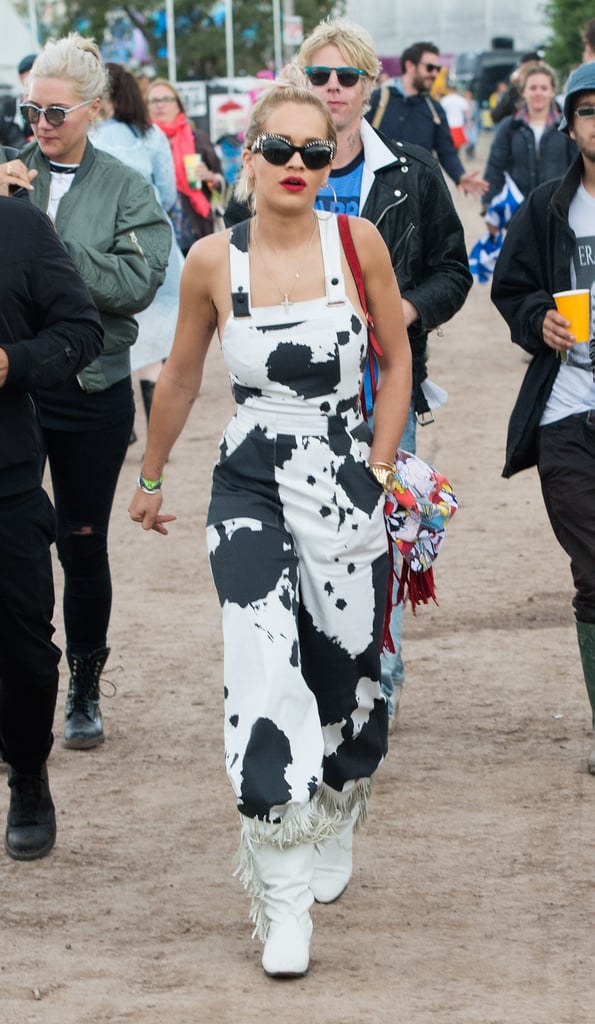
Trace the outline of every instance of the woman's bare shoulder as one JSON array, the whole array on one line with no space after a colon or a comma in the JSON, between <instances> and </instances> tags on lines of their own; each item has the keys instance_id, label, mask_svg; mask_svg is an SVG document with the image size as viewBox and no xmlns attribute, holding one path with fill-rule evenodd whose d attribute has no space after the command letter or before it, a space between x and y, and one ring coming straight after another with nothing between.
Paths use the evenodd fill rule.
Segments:
<instances>
[{"instance_id":1,"label":"woman's bare shoulder","mask_svg":"<svg viewBox=\"0 0 595 1024\"><path fill-rule=\"evenodd\" d=\"M230 229L226 229L201 238L191 246L186 258L186 264L191 267L196 267L204 270L208 268L217 269L223 260L228 261Z\"/></svg>"},{"instance_id":2,"label":"woman's bare shoulder","mask_svg":"<svg viewBox=\"0 0 595 1024\"><path fill-rule=\"evenodd\" d=\"M364 246L374 246L378 244L378 240L382 241L382 237L376 227L369 221L361 217L349 216L349 223L350 229L355 245L360 244Z\"/></svg>"}]
</instances>

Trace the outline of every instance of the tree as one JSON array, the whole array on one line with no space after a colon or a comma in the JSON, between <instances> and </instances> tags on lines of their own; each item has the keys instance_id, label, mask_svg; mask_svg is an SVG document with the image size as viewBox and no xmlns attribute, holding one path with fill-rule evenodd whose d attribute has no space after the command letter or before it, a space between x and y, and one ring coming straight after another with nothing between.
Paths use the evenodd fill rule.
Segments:
<instances>
[{"instance_id":1,"label":"tree","mask_svg":"<svg viewBox=\"0 0 595 1024\"><path fill-rule=\"evenodd\" d=\"M168 73L164 0L147 0L140 9L125 0L116 9L112 0L63 0L50 24L44 22L41 28L43 39L76 30L97 40L109 59L127 63L130 58L133 35L144 38L147 57L161 76ZM177 67L177 80L226 76L225 11L223 0L174 0ZM233 0L235 73L251 75L274 64L274 33L272 13L272 0ZM345 0L294 0L295 14L303 17L305 35L325 16L342 12ZM26 0L19 0L20 6L26 5Z\"/></svg>"},{"instance_id":2,"label":"tree","mask_svg":"<svg viewBox=\"0 0 595 1024\"><path fill-rule=\"evenodd\" d=\"M586 21L595 16L592 0L549 0L545 5L545 12L549 19L552 30L552 40L546 51L546 59L564 78L573 66L581 63L583 47L581 31Z\"/></svg>"}]
</instances>

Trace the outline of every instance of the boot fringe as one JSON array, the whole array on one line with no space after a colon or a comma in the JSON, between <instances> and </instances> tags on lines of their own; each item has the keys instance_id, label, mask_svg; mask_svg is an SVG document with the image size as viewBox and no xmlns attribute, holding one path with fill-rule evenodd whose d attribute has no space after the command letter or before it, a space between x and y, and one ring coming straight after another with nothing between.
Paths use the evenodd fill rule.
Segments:
<instances>
[{"instance_id":1,"label":"boot fringe","mask_svg":"<svg viewBox=\"0 0 595 1024\"><path fill-rule=\"evenodd\" d=\"M353 828L355 832L366 822L368 815L368 808L372 787L372 780L368 778L359 778L347 793L340 793L323 783L318 788L315 798L321 808L331 817L335 818L339 815L339 821L349 818L356 807L360 809Z\"/></svg>"},{"instance_id":2,"label":"boot fringe","mask_svg":"<svg viewBox=\"0 0 595 1024\"><path fill-rule=\"evenodd\" d=\"M280 849L306 843L316 845L336 836L336 829L343 815L336 807L334 811L317 806L316 796L307 808L299 810L278 824L273 825L268 822L242 816L240 842L233 874L239 878L251 899L249 916L254 926L252 938L258 938L262 943L266 942L270 923L265 911L265 898L266 888L258 875L253 854L254 850L265 845L277 845Z\"/></svg>"}]
</instances>

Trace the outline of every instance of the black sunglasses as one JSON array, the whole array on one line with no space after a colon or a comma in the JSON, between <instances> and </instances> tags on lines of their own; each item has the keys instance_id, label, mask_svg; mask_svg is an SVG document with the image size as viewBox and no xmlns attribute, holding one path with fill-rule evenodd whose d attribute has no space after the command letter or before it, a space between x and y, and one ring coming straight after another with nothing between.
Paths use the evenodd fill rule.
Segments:
<instances>
[{"instance_id":1,"label":"black sunglasses","mask_svg":"<svg viewBox=\"0 0 595 1024\"><path fill-rule=\"evenodd\" d=\"M591 118L595 117L595 107L591 106L587 107L580 107L576 109L574 113L580 118Z\"/></svg>"},{"instance_id":2,"label":"black sunglasses","mask_svg":"<svg viewBox=\"0 0 595 1024\"><path fill-rule=\"evenodd\" d=\"M351 67L343 67L333 68L325 66L310 66L304 70L311 84L315 86L321 86L326 85L329 80L332 71L335 71L339 84L343 87L351 88L355 86L361 77L367 77L366 72L360 69Z\"/></svg>"},{"instance_id":3,"label":"black sunglasses","mask_svg":"<svg viewBox=\"0 0 595 1024\"><path fill-rule=\"evenodd\" d=\"M442 65L438 64L430 63L422 63L422 67L423 65L429 73L435 72L438 73L442 70Z\"/></svg>"},{"instance_id":4,"label":"black sunglasses","mask_svg":"<svg viewBox=\"0 0 595 1024\"><path fill-rule=\"evenodd\" d=\"M296 146L288 139L279 135L267 133L261 133L251 147L251 152L259 152L268 163L277 166L285 165L295 152L299 153L306 168L310 170L319 170L325 167L333 160L336 150L335 143L329 140L313 140L302 146Z\"/></svg>"},{"instance_id":5,"label":"black sunglasses","mask_svg":"<svg viewBox=\"0 0 595 1024\"><path fill-rule=\"evenodd\" d=\"M68 113L87 105L93 102L93 98L68 108L56 105L50 106L44 109L32 103L26 103L20 104L20 111L22 116L25 121L33 125L38 123L42 114L44 114L48 124L54 127L58 127L63 124Z\"/></svg>"}]
</instances>

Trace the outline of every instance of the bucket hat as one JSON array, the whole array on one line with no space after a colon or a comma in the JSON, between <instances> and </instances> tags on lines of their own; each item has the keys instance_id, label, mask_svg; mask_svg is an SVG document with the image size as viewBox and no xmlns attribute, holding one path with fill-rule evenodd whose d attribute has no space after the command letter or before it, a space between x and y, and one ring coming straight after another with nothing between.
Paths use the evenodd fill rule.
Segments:
<instances>
[{"instance_id":1,"label":"bucket hat","mask_svg":"<svg viewBox=\"0 0 595 1024\"><path fill-rule=\"evenodd\" d=\"M572 118L573 101L573 97L582 92L595 92L595 62L589 62L581 65L572 72L569 77L567 83L563 106L563 116L559 125L559 129L567 134L569 133L569 122Z\"/></svg>"}]
</instances>

